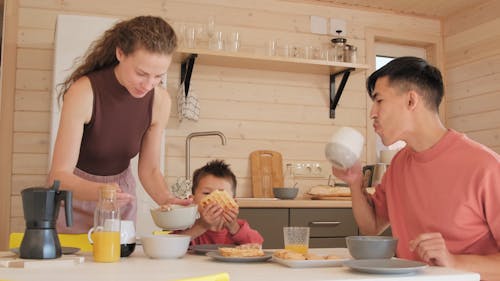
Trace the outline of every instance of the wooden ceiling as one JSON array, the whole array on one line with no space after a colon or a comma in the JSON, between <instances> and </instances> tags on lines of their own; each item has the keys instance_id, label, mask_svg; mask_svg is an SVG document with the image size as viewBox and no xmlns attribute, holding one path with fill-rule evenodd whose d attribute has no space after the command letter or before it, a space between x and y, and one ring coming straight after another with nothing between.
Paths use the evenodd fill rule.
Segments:
<instances>
[{"instance_id":1,"label":"wooden ceiling","mask_svg":"<svg viewBox=\"0 0 500 281\"><path fill-rule=\"evenodd\" d=\"M284 1L303 3L309 3L322 5L361 9L368 9L403 14L426 17L443 19L455 14L463 10L478 6L484 3L496 0L286 0Z\"/></svg>"}]
</instances>

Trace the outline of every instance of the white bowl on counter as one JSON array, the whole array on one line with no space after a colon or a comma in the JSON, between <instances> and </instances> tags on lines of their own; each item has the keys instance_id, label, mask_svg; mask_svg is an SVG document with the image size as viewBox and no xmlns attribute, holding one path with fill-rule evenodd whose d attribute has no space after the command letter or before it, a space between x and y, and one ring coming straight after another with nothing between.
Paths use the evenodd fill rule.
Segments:
<instances>
[{"instance_id":1,"label":"white bowl on counter","mask_svg":"<svg viewBox=\"0 0 500 281\"><path fill-rule=\"evenodd\" d=\"M142 236L141 240L143 247L144 252L149 258L156 259L174 259L183 257L186 253L188 249L191 238L189 235L169 234L165 235L150 235Z\"/></svg>"}]
</instances>

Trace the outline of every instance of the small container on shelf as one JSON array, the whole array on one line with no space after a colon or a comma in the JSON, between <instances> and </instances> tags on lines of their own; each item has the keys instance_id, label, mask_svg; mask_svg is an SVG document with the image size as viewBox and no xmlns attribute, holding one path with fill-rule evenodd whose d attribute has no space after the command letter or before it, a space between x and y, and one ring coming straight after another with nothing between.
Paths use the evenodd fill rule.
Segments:
<instances>
[{"instance_id":1,"label":"small container on shelf","mask_svg":"<svg viewBox=\"0 0 500 281\"><path fill-rule=\"evenodd\" d=\"M344 61L346 62L353 63L357 63L357 47L349 44L346 44L344 48Z\"/></svg>"},{"instance_id":2,"label":"small container on shelf","mask_svg":"<svg viewBox=\"0 0 500 281\"><path fill-rule=\"evenodd\" d=\"M339 62L343 62L345 61L344 50L347 40L345 38L341 37L340 36L341 30L337 30L338 36L339 37L334 38L331 40L332 44L332 48L330 49L329 60Z\"/></svg>"}]
</instances>

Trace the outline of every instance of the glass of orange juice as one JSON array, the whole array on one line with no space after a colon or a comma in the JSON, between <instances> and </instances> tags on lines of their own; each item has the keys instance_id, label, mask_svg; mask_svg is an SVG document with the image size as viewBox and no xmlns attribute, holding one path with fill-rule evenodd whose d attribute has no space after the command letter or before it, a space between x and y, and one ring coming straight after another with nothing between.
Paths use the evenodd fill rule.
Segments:
<instances>
[{"instance_id":1,"label":"glass of orange juice","mask_svg":"<svg viewBox=\"0 0 500 281\"><path fill-rule=\"evenodd\" d=\"M303 254L307 254L308 250L310 231L310 227L283 227L284 237L284 241L285 249L289 250Z\"/></svg>"}]
</instances>

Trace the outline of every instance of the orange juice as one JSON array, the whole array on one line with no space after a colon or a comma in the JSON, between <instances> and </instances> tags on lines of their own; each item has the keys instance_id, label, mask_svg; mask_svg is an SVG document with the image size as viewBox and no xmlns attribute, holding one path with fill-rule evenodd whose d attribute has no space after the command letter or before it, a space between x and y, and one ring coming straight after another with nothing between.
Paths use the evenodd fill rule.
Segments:
<instances>
[{"instance_id":1,"label":"orange juice","mask_svg":"<svg viewBox=\"0 0 500 281\"><path fill-rule=\"evenodd\" d=\"M114 262L120 260L120 232L97 231L92 234L93 242L93 253L94 261L101 262Z\"/></svg>"},{"instance_id":2,"label":"orange juice","mask_svg":"<svg viewBox=\"0 0 500 281\"><path fill-rule=\"evenodd\" d=\"M286 251L287 250L290 250L295 252L303 254L307 254L308 250L308 246L303 244L289 244L285 246Z\"/></svg>"}]
</instances>

